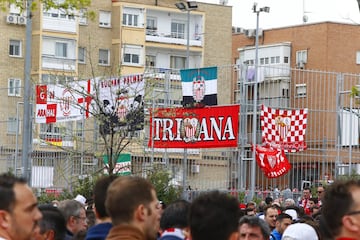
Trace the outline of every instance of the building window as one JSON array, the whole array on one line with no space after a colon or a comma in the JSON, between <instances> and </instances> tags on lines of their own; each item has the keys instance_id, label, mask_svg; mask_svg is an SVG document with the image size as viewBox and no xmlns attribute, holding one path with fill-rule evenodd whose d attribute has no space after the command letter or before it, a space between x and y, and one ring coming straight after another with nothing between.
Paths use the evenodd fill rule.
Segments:
<instances>
[{"instance_id":1,"label":"building window","mask_svg":"<svg viewBox=\"0 0 360 240\"><path fill-rule=\"evenodd\" d=\"M84 64L86 60L85 56L86 54L86 48L82 47L79 47L78 50L78 61L79 63L83 63Z\"/></svg>"},{"instance_id":2,"label":"building window","mask_svg":"<svg viewBox=\"0 0 360 240\"><path fill-rule=\"evenodd\" d=\"M296 93L295 97L306 97L307 92L306 85L307 84L296 84L295 89L295 95Z\"/></svg>"},{"instance_id":3,"label":"building window","mask_svg":"<svg viewBox=\"0 0 360 240\"><path fill-rule=\"evenodd\" d=\"M99 26L102 27L110 27L111 25L111 12L101 11L99 13Z\"/></svg>"},{"instance_id":4,"label":"building window","mask_svg":"<svg viewBox=\"0 0 360 240\"><path fill-rule=\"evenodd\" d=\"M67 52L68 44L63 42L56 42L55 45L55 56L61 58L67 58Z\"/></svg>"},{"instance_id":5,"label":"building window","mask_svg":"<svg viewBox=\"0 0 360 240\"><path fill-rule=\"evenodd\" d=\"M303 63L307 63L307 50L299 50L301 51L296 51L296 64Z\"/></svg>"},{"instance_id":6,"label":"building window","mask_svg":"<svg viewBox=\"0 0 360 240\"><path fill-rule=\"evenodd\" d=\"M156 65L156 56L148 55L146 57L146 61L145 65L148 67L155 67Z\"/></svg>"},{"instance_id":7,"label":"building window","mask_svg":"<svg viewBox=\"0 0 360 240\"><path fill-rule=\"evenodd\" d=\"M360 64L360 51L357 51L356 54L356 64Z\"/></svg>"},{"instance_id":8,"label":"building window","mask_svg":"<svg viewBox=\"0 0 360 240\"><path fill-rule=\"evenodd\" d=\"M173 38L177 38L184 39L185 37L185 23L177 22L172 22L171 25L171 35Z\"/></svg>"},{"instance_id":9,"label":"building window","mask_svg":"<svg viewBox=\"0 0 360 240\"><path fill-rule=\"evenodd\" d=\"M144 18L143 9L141 8L136 8L124 7L123 10L122 23L124 26L139 27L144 27Z\"/></svg>"},{"instance_id":10,"label":"building window","mask_svg":"<svg viewBox=\"0 0 360 240\"><path fill-rule=\"evenodd\" d=\"M284 57L284 63L289 63L289 57Z\"/></svg>"},{"instance_id":11,"label":"building window","mask_svg":"<svg viewBox=\"0 0 360 240\"><path fill-rule=\"evenodd\" d=\"M170 59L170 68L175 69L183 69L185 68L186 58L187 57L171 56Z\"/></svg>"},{"instance_id":12,"label":"building window","mask_svg":"<svg viewBox=\"0 0 360 240\"><path fill-rule=\"evenodd\" d=\"M83 121L81 120L77 121L76 122L76 136L81 137L83 136L84 127L83 126Z\"/></svg>"},{"instance_id":13,"label":"building window","mask_svg":"<svg viewBox=\"0 0 360 240\"><path fill-rule=\"evenodd\" d=\"M41 123L40 126L40 139L47 141L55 141L62 140L61 134L60 132L60 128L52 124Z\"/></svg>"},{"instance_id":14,"label":"building window","mask_svg":"<svg viewBox=\"0 0 360 240\"><path fill-rule=\"evenodd\" d=\"M139 25L138 20L138 15L124 13L123 16L123 25L128 26L137 26Z\"/></svg>"},{"instance_id":15,"label":"building window","mask_svg":"<svg viewBox=\"0 0 360 240\"><path fill-rule=\"evenodd\" d=\"M21 57L21 41L19 40L10 40L9 49L9 55L12 56Z\"/></svg>"},{"instance_id":16,"label":"building window","mask_svg":"<svg viewBox=\"0 0 360 240\"><path fill-rule=\"evenodd\" d=\"M15 134L20 131L20 126L18 129L17 124L17 118L15 117L10 117L8 118L7 127L7 133L10 134Z\"/></svg>"},{"instance_id":17,"label":"building window","mask_svg":"<svg viewBox=\"0 0 360 240\"><path fill-rule=\"evenodd\" d=\"M87 9L80 9L79 12L79 24L82 25L87 25Z\"/></svg>"},{"instance_id":18,"label":"building window","mask_svg":"<svg viewBox=\"0 0 360 240\"><path fill-rule=\"evenodd\" d=\"M8 79L8 96L18 96L19 98L21 91L21 80L19 79L12 78Z\"/></svg>"},{"instance_id":19,"label":"building window","mask_svg":"<svg viewBox=\"0 0 360 240\"><path fill-rule=\"evenodd\" d=\"M110 63L110 51L107 49L99 49L99 64L102 65L109 65Z\"/></svg>"},{"instance_id":20,"label":"building window","mask_svg":"<svg viewBox=\"0 0 360 240\"><path fill-rule=\"evenodd\" d=\"M132 64L139 65L140 63L141 52L142 48L140 46L136 46L132 45L133 46L127 45L124 48L123 63L128 64Z\"/></svg>"}]
</instances>

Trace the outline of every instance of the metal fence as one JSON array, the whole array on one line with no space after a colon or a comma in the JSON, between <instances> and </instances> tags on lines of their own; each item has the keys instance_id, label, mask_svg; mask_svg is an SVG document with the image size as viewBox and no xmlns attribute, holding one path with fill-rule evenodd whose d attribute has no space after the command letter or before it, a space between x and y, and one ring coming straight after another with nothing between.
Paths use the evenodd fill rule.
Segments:
<instances>
[{"instance_id":1,"label":"metal fence","mask_svg":"<svg viewBox=\"0 0 360 240\"><path fill-rule=\"evenodd\" d=\"M182 186L188 190L189 198L198 192L215 189L237 193L247 193L250 189L252 154L251 148L252 138L253 95L257 93L257 143L261 143L261 134L259 118L261 105L282 109L295 109L308 108L308 120L305 140L307 144L307 150L299 152L286 154L293 168L284 176L274 179L266 178L256 165L255 190L258 197L263 198L271 194L275 196L279 192L281 196L289 192L295 197L304 185L328 184L339 176L360 172L359 129L359 104L356 97L350 97L352 87L360 84L359 74L327 72L299 69L291 69L277 65L259 66L258 93L253 92L255 82L248 76L249 66L218 66L218 88L222 87L221 82L233 82L234 91L231 102L240 105L240 119L239 148L207 149L203 150L197 149L187 151L186 161L184 161L184 151L180 149L152 149L147 147L149 132L148 128L135 134L141 141L125 150L131 154L131 172L146 177L146 172L156 164L163 164L173 176L172 184ZM33 147L31 159L33 187L43 190L53 191L65 188L71 190L73 184L79 178L103 171L103 163L91 150L95 151L102 148L97 141L87 142L86 151L75 144L67 152L62 148L50 147L46 145ZM0 171L12 171L19 175L22 173L21 150L22 103L19 97L8 96L8 106L13 106L9 111L3 106L0 122L0 127L7 133L2 136L4 140L0 149ZM149 94L147 101L148 106L179 106L181 98L180 78L177 70L160 69L156 71L159 88L164 87L167 93ZM85 139L95 139L98 131L94 124L87 124ZM33 135L35 139L41 128L33 123ZM10 89L0 89L0 94L5 95ZM82 143L77 139L77 144Z\"/></svg>"}]
</instances>

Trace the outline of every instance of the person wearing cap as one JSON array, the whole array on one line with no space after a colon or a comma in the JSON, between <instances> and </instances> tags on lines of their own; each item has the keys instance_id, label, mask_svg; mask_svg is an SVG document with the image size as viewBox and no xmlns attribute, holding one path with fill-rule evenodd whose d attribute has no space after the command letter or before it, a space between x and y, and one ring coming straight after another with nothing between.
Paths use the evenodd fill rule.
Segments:
<instances>
[{"instance_id":1,"label":"person wearing cap","mask_svg":"<svg viewBox=\"0 0 360 240\"><path fill-rule=\"evenodd\" d=\"M287 240L285 239L298 240L304 240L302 239L311 240L319 240L319 236L314 227L306 223L295 223L290 225L289 225L284 232L282 236L282 239Z\"/></svg>"},{"instance_id":2,"label":"person wearing cap","mask_svg":"<svg viewBox=\"0 0 360 240\"><path fill-rule=\"evenodd\" d=\"M337 180L328 187L322 203L322 216L326 227L329 234L333 239L340 240L344 239L351 240L356 240L360 239L360 179L351 179L349 180Z\"/></svg>"},{"instance_id":3,"label":"person wearing cap","mask_svg":"<svg viewBox=\"0 0 360 240\"><path fill-rule=\"evenodd\" d=\"M271 232L270 236L270 240L281 240L282 236L282 235L288 226L292 224L292 218L289 214L283 213L282 213L278 215L276 219L276 224L275 229Z\"/></svg>"}]
</instances>

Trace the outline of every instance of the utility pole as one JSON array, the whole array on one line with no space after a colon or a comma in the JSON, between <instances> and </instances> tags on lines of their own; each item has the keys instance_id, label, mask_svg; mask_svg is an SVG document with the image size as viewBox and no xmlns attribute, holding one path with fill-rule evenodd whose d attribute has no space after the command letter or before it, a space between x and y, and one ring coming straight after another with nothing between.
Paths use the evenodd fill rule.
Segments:
<instances>
[{"instance_id":1,"label":"utility pole","mask_svg":"<svg viewBox=\"0 0 360 240\"><path fill-rule=\"evenodd\" d=\"M31 10L32 0L28 0L26 7L26 16L27 20L26 25L26 34L25 57L25 62L24 67L25 71L24 82L24 93L23 124L22 147L22 176L27 180L29 185L31 185L31 150L30 152L31 146L31 136L32 126L31 121L32 123L31 114L31 99L32 93L31 84L31 68L32 34L32 15Z\"/></svg>"}]
</instances>

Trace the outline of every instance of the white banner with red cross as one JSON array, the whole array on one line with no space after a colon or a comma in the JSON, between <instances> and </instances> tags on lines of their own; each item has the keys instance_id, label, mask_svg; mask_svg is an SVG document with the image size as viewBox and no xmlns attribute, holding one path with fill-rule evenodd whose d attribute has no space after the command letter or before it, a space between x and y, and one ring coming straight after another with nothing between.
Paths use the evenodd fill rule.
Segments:
<instances>
[{"instance_id":1,"label":"white banner with red cross","mask_svg":"<svg viewBox=\"0 0 360 240\"><path fill-rule=\"evenodd\" d=\"M98 108L102 107L105 111L109 111L110 113L122 118L140 105L142 106L145 86L143 74L134 74L113 78L99 78L82 81L75 81L65 85L56 84L40 85L36 85L36 104L35 123L52 123L79 120L91 116L91 112L99 110L93 109L93 105Z\"/></svg>"}]
</instances>

